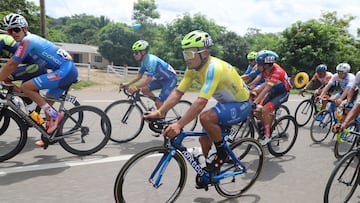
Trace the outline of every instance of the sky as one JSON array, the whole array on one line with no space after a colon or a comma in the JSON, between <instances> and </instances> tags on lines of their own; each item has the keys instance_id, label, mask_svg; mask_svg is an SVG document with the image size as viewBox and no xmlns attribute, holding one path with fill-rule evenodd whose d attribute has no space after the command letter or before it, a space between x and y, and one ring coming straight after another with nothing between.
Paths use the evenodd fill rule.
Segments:
<instances>
[{"instance_id":1,"label":"sky","mask_svg":"<svg viewBox=\"0 0 360 203\"><path fill-rule=\"evenodd\" d=\"M330 12L337 11L337 18L342 18L346 15L351 15L357 17L352 22L349 29L350 33L356 36L356 30L360 25L360 1L358 0L293 0L155 0L161 18L154 21L163 24L170 23L175 19L183 16L184 12L192 15L198 13L205 15L208 20L213 20L217 25L224 26L229 31L233 31L242 36L247 32L248 28L255 28L260 29L262 33L272 33L281 32L286 28L297 21L306 21L312 19L318 20L321 16L321 12ZM138 0L45 0L45 11L47 15L56 18L84 13L90 15L99 16L103 15L115 22L120 22L132 25L132 19L133 3ZM39 0L30 0L37 5L39 5Z\"/></svg>"}]
</instances>

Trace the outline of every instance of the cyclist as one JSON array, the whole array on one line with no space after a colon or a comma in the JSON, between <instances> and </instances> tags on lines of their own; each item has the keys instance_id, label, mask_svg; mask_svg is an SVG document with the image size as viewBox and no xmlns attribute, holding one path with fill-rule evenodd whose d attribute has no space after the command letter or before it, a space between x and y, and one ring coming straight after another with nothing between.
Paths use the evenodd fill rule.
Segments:
<instances>
[{"instance_id":1,"label":"cyclist","mask_svg":"<svg viewBox=\"0 0 360 203\"><path fill-rule=\"evenodd\" d=\"M261 75L261 72L258 70L255 59L257 54L257 52L250 52L247 56L249 63L248 67L244 74L241 76L242 78L246 83L251 90L262 84L265 80L264 79Z\"/></svg>"},{"instance_id":2,"label":"cyclist","mask_svg":"<svg viewBox=\"0 0 360 203\"><path fill-rule=\"evenodd\" d=\"M255 88L253 92L257 95L253 102L253 106L257 106L261 112L261 115L257 115L265 129L264 135L259 140L262 145L266 145L271 139L271 135L270 131L272 118L271 114L275 109L288 100L289 94L291 87L288 77L284 69L279 65L275 63L278 59L278 55L274 52L269 50L263 50L258 53L256 58L257 64L262 76L266 80L263 84Z\"/></svg>"},{"instance_id":3,"label":"cyclist","mask_svg":"<svg viewBox=\"0 0 360 203\"><path fill-rule=\"evenodd\" d=\"M356 85L354 88L354 94L350 94L350 89L352 88L355 81L355 77L354 74L350 73L350 69L351 69L350 65L347 63L341 63L337 65L336 69L337 73L333 75L331 79L327 84L322 90L320 95L319 98L325 98L325 96L330 89L337 84L340 86L341 90L340 92L330 97L330 100L335 100L335 106L339 106L342 102L343 100L347 99L348 104L347 105L348 108L352 108L354 104L354 101L356 101L358 93L358 88Z\"/></svg>"},{"instance_id":4,"label":"cyclist","mask_svg":"<svg viewBox=\"0 0 360 203\"><path fill-rule=\"evenodd\" d=\"M142 63L140 64L141 68L135 77L127 83L120 84L120 87L127 87L132 84L136 82L142 78L146 70L147 72L147 78L143 82L139 84L134 87L129 88L129 92L132 93L138 89L140 89L145 94L151 96L155 96L152 91L158 89L162 89L155 103L158 110L162 104L170 94L177 84L177 80L176 73L172 66L158 57L149 53L150 45L147 41L143 40L137 40L132 47L134 59Z\"/></svg>"},{"instance_id":5,"label":"cyclist","mask_svg":"<svg viewBox=\"0 0 360 203\"><path fill-rule=\"evenodd\" d=\"M320 86L320 87L313 91L316 96L320 95L322 88L329 82L333 75L331 72L327 71L327 66L324 64L320 64L316 67L315 72L316 72L313 76L309 83L306 84L304 88L302 88L299 92L299 94L301 94L305 91L312 86L315 81L319 81L321 85ZM332 86L327 93L327 96L330 96L330 93L333 92L336 86ZM326 105L326 101L322 101L322 105L321 109L325 109Z\"/></svg>"},{"instance_id":6,"label":"cyclist","mask_svg":"<svg viewBox=\"0 0 360 203\"><path fill-rule=\"evenodd\" d=\"M19 44L14 55L11 58L0 71L0 81L5 81L8 77L17 67L20 63L35 64L41 65L44 68L52 70L52 72L37 76L23 83L20 87L21 91L25 93L28 97L39 105L50 117L49 127L47 130L48 133L53 133L56 128L63 117L63 114L58 112L37 92L42 89L48 89L46 94L53 97L57 97L61 96L65 89L71 84L77 80L78 73L74 63L71 60L71 56L66 51L61 49L49 41L37 35L33 34L28 31L28 24L25 18L18 14L11 13L5 16L3 20L3 24L9 35L11 35ZM34 143L39 146L44 146L44 142L40 140Z\"/></svg>"},{"instance_id":7,"label":"cyclist","mask_svg":"<svg viewBox=\"0 0 360 203\"><path fill-rule=\"evenodd\" d=\"M203 154L206 158L213 142L217 151L214 159L211 163L207 163L206 170L211 171L217 171L227 156L226 152L223 145L223 139L221 135L221 126L227 126L238 123L246 119L250 112L249 92L245 86L242 79L233 66L224 61L210 55L210 49L213 44L211 37L207 32L196 30L186 34L181 43L183 50L183 56L188 69L185 72L184 77L175 91L174 90L157 112L153 112L143 117L157 117L161 116L177 103L189 88L194 80L200 82L202 86L197 98L188 110L179 121L169 126L163 131L163 135L168 137L173 138L179 134L181 129L188 123L199 115L199 118L203 128L207 132L208 136L199 138ZM211 97L214 97L217 101L217 105L207 110L203 110Z\"/></svg>"}]
</instances>

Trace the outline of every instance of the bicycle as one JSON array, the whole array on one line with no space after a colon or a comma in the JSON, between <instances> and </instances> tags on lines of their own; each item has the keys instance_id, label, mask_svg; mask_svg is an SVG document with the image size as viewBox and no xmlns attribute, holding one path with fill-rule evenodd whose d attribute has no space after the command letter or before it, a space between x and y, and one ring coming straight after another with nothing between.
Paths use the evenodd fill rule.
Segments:
<instances>
[{"instance_id":1,"label":"bicycle","mask_svg":"<svg viewBox=\"0 0 360 203\"><path fill-rule=\"evenodd\" d=\"M320 143L326 139L330 132L332 128L333 124L340 122L344 116L346 102L344 102L336 108L335 104L335 100L325 99L327 102L331 102L328 109L324 109L317 113L314 118L311 125L310 130L310 136L314 143ZM335 135L334 133L333 137L333 139Z\"/></svg>"},{"instance_id":2,"label":"bicycle","mask_svg":"<svg viewBox=\"0 0 360 203\"><path fill-rule=\"evenodd\" d=\"M334 154L337 159L339 159L349 152L355 147L360 145L359 138L354 134L350 132L353 131L359 132L360 130L360 117L359 115L356 119L349 123L349 124L343 132L336 135L336 140L334 148Z\"/></svg>"},{"instance_id":3,"label":"bicycle","mask_svg":"<svg viewBox=\"0 0 360 203\"><path fill-rule=\"evenodd\" d=\"M295 112L294 116L299 127L302 127L306 125L314 115L315 115L322 110L321 109L322 104L319 99L318 101L316 98L318 96L315 92L305 91L311 93L311 97L300 102L295 111ZM303 93L301 93L301 96L305 97Z\"/></svg>"},{"instance_id":4,"label":"bicycle","mask_svg":"<svg viewBox=\"0 0 360 203\"><path fill-rule=\"evenodd\" d=\"M288 114L278 117L277 116L276 112L270 115L273 117L271 127L271 142L267 143L267 147L269 151L273 156L278 157L282 156L291 150L296 141L298 133L298 127L294 117ZM234 140L239 138L248 137L255 138L255 130L260 138L264 136L263 127L260 121L257 122L253 112L259 112L259 111L252 109L248 119L242 122L238 125L233 125L231 129L231 137L232 135Z\"/></svg>"},{"instance_id":5,"label":"bicycle","mask_svg":"<svg viewBox=\"0 0 360 203\"><path fill-rule=\"evenodd\" d=\"M339 161L336 165L331 174L326 185L324 196L324 203L335 202L350 202L351 198L355 192L356 188L360 185L360 149L358 146L356 149L349 152L343 157ZM343 130L347 133L352 134L359 138L360 133L347 129Z\"/></svg>"},{"instance_id":6,"label":"bicycle","mask_svg":"<svg viewBox=\"0 0 360 203\"><path fill-rule=\"evenodd\" d=\"M174 202L183 190L187 177L187 172L186 159L195 171L197 175L195 181L198 186L207 190L209 185L214 186L217 192L224 197L230 198L239 197L253 185L261 173L264 157L262 148L258 142L252 138L246 138L240 139L230 145L224 140L224 145L229 157L221 167L219 173L209 172L202 168L197 159L187 149L182 143L185 137L192 137L207 136L206 132L196 132L183 130L179 135L172 139L164 138L164 142L163 146L152 147L140 152L129 159L122 167L116 178L114 186L114 196L116 202ZM170 120L158 119L148 119L150 129L156 132L159 132L173 121ZM225 137L229 135L228 127L224 127L222 136Z\"/></svg>"},{"instance_id":7,"label":"bicycle","mask_svg":"<svg viewBox=\"0 0 360 203\"><path fill-rule=\"evenodd\" d=\"M0 93L0 142L2 146L0 149L0 162L10 159L20 153L26 144L28 135L27 134L29 127L33 127L41 133L41 139L45 142L44 149L47 149L48 146L59 142L60 146L70 153L82 156L89 155L97 152L103 148L107 143L110 137L111 131L111 124L109 119L103 111L96 107L82 105L76 106L68 110L64 106L65 101L68 100L75 102L75 97L67 95L68 87L63 96L58 99L48 98L60 103L60 107L59 111L63 112L64 116L56 130L52 134L48 134L46 129L43 125L38 123L34 120L15 103L12 100L14 96L18 96L27 97L21 93L16 93L12 91L13 85L3 85L4 87ZM98 130L95 126L97 122L99 126Z\"/></svg>"},{"instance_id":8,"label":"bicycle","mask_svg":"<svg viewBox=\"0 0 360 203\"><path fill-rule=\"evenodd\" d=\"M119 143L125 143L130 141L134 139L139 135L142 130L144 126L144 121L141 116L146 112L157 110L153 102L158 98L156 97L149 96L141 93L139 89L132 94L127 92L127 88L120 88L120 92L123 89L125 94L129 97L125 100L118 100L108 105L104 111L108 116L112 122L113 132L117 132L111 135L110 140ZM191 102L184 100L180 100L176 105L165 114L165 118L169 119L176 118L178 121L184 113L190 108ZM185 126L184 130L194 130L197 124L197 118L190 123ZM145 102L147 98L149 105ZM153 105L150 105L151 101Z\"/></svg>"}]
</instances>

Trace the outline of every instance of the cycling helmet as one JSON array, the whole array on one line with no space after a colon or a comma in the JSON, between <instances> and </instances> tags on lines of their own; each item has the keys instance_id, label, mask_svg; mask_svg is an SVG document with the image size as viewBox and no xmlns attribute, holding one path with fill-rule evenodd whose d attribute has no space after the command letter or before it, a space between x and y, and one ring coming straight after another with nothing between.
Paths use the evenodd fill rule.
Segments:
<instances>
[{"instance_id":1,"label":"cycling helmet","mask_svg":"<svg viewBox=\"0 0 360 203\"><path fill-rule=\"evenodd\" d=\"M247 55L247 59L250 60L255 60L256 56L257 56L257 52L251 52Z\"/></svg>"},{"instance_id":2,"label":"cycling helmet","mask_svg":"<svg viewBox=\"0 0 360 203\"><path fill-rule=\"evenodd\" d=\"M257 53L257 55L255 59L258 65L262 66L262 65L266 64L270 64L274 63L278 60L279 56L274 52L269 50L264 50Z\"/></svg>"},{"instance_id":3,"label":"cycling helmet","mask_svg":"<svg viewBox=\"0 0 360 203\"><path fill-rule=\"evenodd\" d=\"M7 15L3 18L3 25L8 31L8 29L17 28L28 27L28 24L25 18L21 15L12 13Z\"/></svg>"},{"instance_id":4,"label":"cycling helmet","mask_svg":"<svg viewBox=\"0 0 360 203\"><path fill-rule=\"evenodd\" d=\"M326 72L327 70L327 66L325 64L321 64L316 67L316 71L317 73Z\"/></svg>"},{"instance_id":5,"label":"cycling helmet","mask_svg":"<svg viewBox=\"0 0 360 203\"><path fill-rule=\"evenodd\" d=\"M147 41L143 40L139 40L137 41L133 44L132 49L134 51L144 51L142 50L148 51L150 49L150 45Z\"/></svg>"},{"instance_id":6,"label":"cycling helmet","mask_svg":"<svg viewBox=\"0 0 360 203\"><path fill-rule=\"evenodd\" d=\"M350 66L348 63L341 63L337 65L336 70L336 71L340 72L344 72L346 73L350 72L351 67Z\"/></svg>"},{"instance_id":7,"label":"cycling helmet","mask_svg":"<svg viewBox=\"0 0 360 203\"><path fill-rule=\"evenodd\" d=\"M210 35L208 33L198 30L196 30L186 34L181 43L181 45L183 49L190 48L208 48L214 45Z\"/></svg>"}]
</instances>

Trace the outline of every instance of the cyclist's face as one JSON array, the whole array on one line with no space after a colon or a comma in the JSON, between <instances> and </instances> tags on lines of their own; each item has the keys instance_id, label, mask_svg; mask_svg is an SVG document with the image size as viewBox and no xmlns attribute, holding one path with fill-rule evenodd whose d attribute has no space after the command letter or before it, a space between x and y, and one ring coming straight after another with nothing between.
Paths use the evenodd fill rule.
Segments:
<instances>
[{"instance_id":1,"label":"cyclist's face","mask_svg":"<svg viewBox=\"0 0 360 203\"><path fill-rule=\"evenodd\" d=\"M7 33L10 35L16 40L14 41L20 42L25 36L27 31L27 27L23 27L23 28L18 27L16 28L9 29L8 28Z\"/></svg>"},{"instance_id":2,"label":"cyclist's face","mask_svg":"<svg viewBox=\"0 0 360 203\"><path fill-rule=\"evenodd\" d=\"M251 66L255 66L256 62L255 60L251 59L249 59L248 62Z\"/></svg>"},{"instance_id":3,"label":"cyclist's face","mask_svg":"<svg viewBox=\"0 0 360 203\"><path fill-rule=\"evenodd\" d=\"M321 78L325 77L326 73L327 72L319 72L317 73L320 78Z\"/></svg>"},{"instance_id":4,"label":"cyclist's face","mask_svg":"<svg viewBox=\"0 0 360 203\"><path fill-rule=\"evenodd\" d=\"M198 67L201 63L201 58L203 59L207 57L208 52L206 49L198 51L197 48L188 48L183 50L183 56L186 64L188 68L198 68Z\"/></svg>"},{"instance_id":5,"label":"cyclist's face","mask_svg":"<svg viewBox=\"0 0 360 203\"><path fill-rule=\"evenodd\" d=\"M136 61L141 61L142 59L143 54L144 56L144 51L133 51L133 55Z\"/></svg>"}]
</instances>

